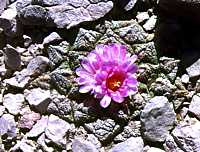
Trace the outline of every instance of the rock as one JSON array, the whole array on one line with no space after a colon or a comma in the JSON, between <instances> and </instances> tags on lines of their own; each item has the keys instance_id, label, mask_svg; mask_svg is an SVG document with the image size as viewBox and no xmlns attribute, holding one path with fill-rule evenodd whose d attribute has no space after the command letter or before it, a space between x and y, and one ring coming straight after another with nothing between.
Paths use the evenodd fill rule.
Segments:
<instances>
[{"instance_id":1,"label":"rock","mask_svg":"<svg viewBox=\"0 0 200 152\"><path fill-rule=\"evenodd\" d=\"M19 126L20 128L24 128L31 129L36 121L40 119L41 117L39 113L36 113L32 111L28 111L24 113L23 113L21 118L19 120Z\"/></svg>"},{"instance_id":2,"label":"rock","mask_svg":"<svg viewBox=\"0 0 200 152\"><path fill-rule=\"evenodd\" d=\"M0 118L2 116L5 111L5 107L0 105Z\"/></svg>"},{"instance_id":3,"label":"rock","mask_svg":"<svg viewBox=\"0 0 200 152\"><path fill-rule=\"evenodd\" d=\"M185 74L181 76L181 81L186 84L189 83L189 75Z\"/></svg>"},{"instance_id":4,"label":"rock","mask_svg":"<svg viewBox=\"0 0 200 152\"><path fill-rule=\"evenodd\" d=\"M26 35L23 35L24 45L25 48L27 48L31 45L32 41L32 38Z\"/></svg>"},{"instance_id":5,"label":"rock","mask_svg":"<svg viewBox=\"0 0 200 152\"><path fill-rule=\"evenodd\" d=\"M137 14L136 18L138 23L141 23L149 19L149 15L148 12L141 12Z\"/></svg>"},{"instance_id":6,"label":"rock","mask_svg":"<svg viewBox=\"0 0 200 152\"><path fill-rule=\"evenodd\" d=\"M16 49L9 45L8 44L4 50L4 57L5 63L8 68L12 70L16 70L20 68L21 64L21 57L19 53Z\"/></svg>"},{"instance_id":7,"label":"rock","mask_svg":"<svg viewBox=\"0 0 200 152\"><path fill-rule=\"evenodd\" d=\"M163 146L164 146L165 151L168 152L185 152L179 148L177 144L174 140L174 138L170 135L168 136L167 136L166 140Z\"/></svg>"},{"instance_id":8,"label":"rock","mask_svg":"<svg viewBox=\"0 0 200 152\"><path fill-rule=\"evenodd\" d=\"M191 67L186 68L186 70L190 78L200 76L200 59L199 59L194 63L190 66Z\"/></svg>"},{"instance_id":9,"label":"rock","mask_svg":"<svg viewBox=\"0 0 200 152\"><path fill-rule=\"evenodd\" d=\"M152 147L146 152L166 152L163 150L158 148Z\"/></svg>"},{"instance_id":10,"label":"rock","mask_svg":"<svg viewBox=\"0 0 200 152\"><path fill-rule=\"evenodd\" d=\"M22 89L26 87L28 84L31 78L30 77L27 70L25 69L23 69L23 70L19 72L15 72L14 76L15 74L15 76L9 79L5 79L4 82L10 86L13 86L14 88L18 88Z\"/></svg>"},{"instance_id":11,"label":"rock","mask_svg":"<svg viewBox=\"0 0 200 152\"><path fill-rule=\"evenodd\" d=\"M9 114L4 114L0 119L0 135L4 135L7 134L8 136L8 137L12 138L16 137L16 123L14 119L14 116Z\"/></svg>"},{"instance_id":12,"label":"rock","mask_svg":"<svg viewBox=\"0 0 200 152\"><path fill-rule=\"evenodd\" d=\"M49 117L47 127L45 130L45 134L47 137L49 139L56 144L60 146L64 147L66 143L66 141L65 137L67 133L71 128L70 124L56 116L52 114Z\"/></svg>"},{"instance_id":13,"label":"rock","mask_svg":"<svg viewBox=\"0 0 200 152\"><path fill-rule=\"evenodd\" d=\"M157 20L157 16L156 15L152 15L143 26L143 28L147 31L151 31L155 29L155 27Z\"/></svg>"},{"instance_id":14,"label":"rock","mask_svg":"<svg viewBox=\"0 0 200 152\"><path fill-rule=\"evenodd\" d=\"M143 152L144 144L144 143L141 137L132 137L130 138L125 141L114 146L110 151L111 152Z\"/></svg>"},{"instance_id":15,"label":"rock","mask_svg":"<svg viewBox=\"0 0 200 152\"><path fill-rule=\"evenodd\" d=\"M135 4L136 4L137 0L129 0L129 1L125 7L123 8L127 11L129 11L134 8Z\"/></svg>"},{"instance_id":16,"label":"rock","mask_svg":"<svg viewBox=\"0 0 200 152\"><path fill-rule=\"evenodd\" d=\"M45 133L44 133L38 138L37 142L42 148L43 150L48 152L52 152L55 150L51 147L48 147L45 142Z\"/></svg>"},{"instance_id":17,"label":"rock","mask_svg":"<svg viewBox=\"0 0 200 152\"><path fill-rule=\"evenodd\" d=\"M119 132L120 128L120 127L114 120L110 119L102 120L98 119L96 122L88 123L89 124L84 124L84 129L85 127L87 131L88 130L94 134L101 142L106 142L107 140L112 138Z\"/></svg>"},{"instance_id":18,"label":"rock","mask_svg":"<svg viewBox=\"0 0 200 152\"><path fill-rule=\"evenodd\" d=\"M175 128L172 132L172 136L173 136L175 141L180 147L184 152L196 152L200 151L200 122L196 120L191 120L188 122L183 122L176 127Z\"/></svg>"},{"instance_id":19,"label":"rock","mask_svg":"<svg viewBox=\"0 0 200 152\"><path fill-rule=\"evenodd\" d=\"M48 45L52 43L58 42L62 40L61 36L57 33L56 32L52 32L51 34L44 38L43 43L41 44L46 45Z\"/></svg>"},{"instance_id":20,"label":"rock","mask_svg":"<svg viewBox=\"0 0 200 152\"><path fill-rule=\"evenodd\" d=\"M153 98L148 102L147 103L144 108L141 112L140 120L141 120L142 129L142 133L145 139L146 139L153 142L161 142L165 141L166 138L169 133L169 129L170 131L172 129L175 122L175 113L173 109L171 108L167 98L163 96L157 96Z\"/></svg>"},{"instance_id":21,"label":"rock","mask_svg":"<svg viewBox=\"0 0 200 152\"><path fill-rule=\"evenodd\" d=\"M4 10L4 8L5 10L9 2L7 1L9 0L1 0L0 3L0 16Z\"/></svg>"},{"instance_id":22,"label":"rock","mask_svg":"<svg viewBox=\"0 0 200 152\"><path fill-rule=\"evenodd\" d=\"M17 2L14 3L8 6L8 8L4 11L3 12L0 17L0 26L4 31L5 34L10 37L15 37L19 35L21 31L21 28L16 19L17 14L16 5Z\"/></svg>"},{"instance_id":23,"label":"rock","mask_svg":"<svg viewBox=\"0 0 200 152\"><path fill-rule=\"evenodd\" d=\"M128 138L141 136L140 129L141 131L141 126L140 121L130 121L127 126L124 127L123 132L116 136L114 140L116 142L122 142L128 139Z\"/></svg>"},{"instance_id":24,"label":"rock","mask_svg":"<svg viewBox=\"0 0 200 152\"><path fill-rule=\"evenodd\" d=\"M72 1L74 0L66 1L51 1L51 2L44 0L40 0L42 1L36 1L34 5L23 6L19 9L18 10L19 18L22 22L23 24L28 25L42 25L60 28L68 28L68 29L74 26L78 25L83 22L96 20L102 17L108 13L113 7L113 2L108 0L103 0L91 1L91 2L86 0L78 1Z\"/></svg>"},{"instance_id":25,"label":"rock","mask_svg":"<svg viewBox=\"0 0 200 152\"><path fill-rule=\"evenodd\" d=\"M14 115L20 114L19 113L21 110L23 106L23 104L25 101L23 94L13 94L9 93L5 95L4 94L3 101L3 105L8 109L9 113L13 114Z\"/></svg>"},{"instance_id":26,"label":"rock","mask_svg":"<svg viewBox=\"0 0 200 152\"><path fill-rule=\"evenodd\" d=\"M51 99L50 91L48 90L43 90L40 88L35 88L31 90L25 90L24 93L26 99L31 106L35 107L38 111L42 113L46 112L47 108L49 104L52 100Z\"/></svg>"},{"instance_id":27,"label":"rock","mask_svg":"<svg viewBox=\"0 0 200 152\"><path fill-rule=\"evenodd\" d=\"M35 142L33 140L29 140L25 138L24 138L20 141L18 141L16 145L9 150L14 151L30 152L34 152L37 151L37 147Z\"/></svg>"},{"instance_id":28,"label":"rock","mask_svg":"<svg viewBox=\"0 0 200 152\"><path fill-rule=\"evenodd\" d=\"M44 132L47 126L48 118L48 116L42 116L42 117L39 121L38 119L35 125L34 125L30 131L26 134L28 138L29 137L37 137Z\"/></svg>"},{"instance_id":29,"label":"rock","mask_svg":"<svg viewBox=\"0 0 200 152\"><path fill-rule=\"evenodd\" d=\"M90 142L85 140L83 140L76 138L78 139L74 139L72 142L72 152L98 152L98 151L94 145Z\"/></svg>"},{"instance_id":30,"label":"rock","mask_svg":"<svg viewBox=\"0 0 200 152\"><path fill-rule=\"evenodd\" d=\"M199 120L200 118L200 94L196 94L198 95L194 95L191 102L189 106L189 111L195 115Z\"/></svg>"},{"instance_id":31,"label":"rock","mask_svg":"<svg viewBox=\"0 0 200 152\"><path fill-rule=\"evenodd\" d=\"M47 68L49 65L49 59L46 57L42 56L38 56L34 58L29 62L29 64L27 66L27 71L29 75L30 76L39 75L44 72L45 72Z\"/></svg>"}]
</instances>

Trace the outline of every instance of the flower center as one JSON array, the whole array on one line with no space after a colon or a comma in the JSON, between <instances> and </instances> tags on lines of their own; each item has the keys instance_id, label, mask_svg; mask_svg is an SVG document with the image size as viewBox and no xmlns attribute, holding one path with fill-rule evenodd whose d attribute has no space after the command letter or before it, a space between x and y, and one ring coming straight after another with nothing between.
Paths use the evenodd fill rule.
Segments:
<instances>
[{"instance_id":1,"label":"flower center","mask_svg":"<svg viewBox=\"0 0 200 152\"><path fill-rule=\"evenodd\" d=\"M113 75L107 78L106 83L107 87L111 90L113 91L117 91L121 86L123 84L124 78L123 74L121 73L114 73Z\"/></svg>"}]
</instances>

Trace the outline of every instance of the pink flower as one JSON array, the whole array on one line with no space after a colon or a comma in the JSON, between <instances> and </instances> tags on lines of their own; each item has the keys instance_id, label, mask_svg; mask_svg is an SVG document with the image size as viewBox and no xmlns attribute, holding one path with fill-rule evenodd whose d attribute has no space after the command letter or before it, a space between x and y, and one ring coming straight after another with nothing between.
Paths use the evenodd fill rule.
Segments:
<instances>
[{"instance_id":1,"label":"pink flower","mask_svg":"<svg viewBox=\"0 0 200 152\"><path fill-rule=\"evenodd\" d=\"M118 103L122 103L125 97L135 94L137 91L137 85L138 83L136 77L137 66L134 63L137 58L136 55L131 56L127 53L127 49L124 45L116 44L111 44L109 45L97 45L95 49L88 54L87 58L83 58L81 64L82 66L76 69L76 73L79 77L76 80L79 85L81 85L79 92L84 93L90 92L94 94L95 98L101 98L100 105L104 108L109 106L112 100Z\"/></svg>"}]
</instances>

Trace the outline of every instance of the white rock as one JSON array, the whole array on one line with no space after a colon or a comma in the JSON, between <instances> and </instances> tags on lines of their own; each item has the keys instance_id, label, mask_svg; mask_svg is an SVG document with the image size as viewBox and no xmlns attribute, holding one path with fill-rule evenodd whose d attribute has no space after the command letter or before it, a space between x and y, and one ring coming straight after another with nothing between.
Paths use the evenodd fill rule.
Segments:
<instances>
[{"instance_id":1,"label":"white rock","mask_svg":"<svg viewBox=\"0 0 200 152\"><path fill-rule=\"evenodd\" d=\"M194 63L190 66L191 67L186 68L187 74L188 72L189 77L193 77L200 76L200 59L199 59Z\"/></svg>"},{"instance_id":2,"label":"white rock","mask_svg":"<svg viewBox=\"0 0 200 152\"><path fill-rule=\"evenodd\" d=\"M139 24L140 23L144 21L149 19L149 15L148 12L142 12L138 13L136 17Z\"/></svg>"},{"instance_id":3,"label":"white rock","mask_svg":"<svg viewBox=\"0 0 200 152\"><path fill-rule=\"evenodd\" d=\"M189 83L189 75L185 74L181 76L181 81L186 84Z\"/></svg>"},{"instance_id":4,"label":"white rock","mask_svg":"<svg viewBox=\"0 0 200 152\"><path fill-rule=\"evenodd\" d=\"M66 142L65 136L67 132L68 132L71 127L69 123L52 114L49 116L48 125L47 123L47 128L45 130L45 134L50 140L58 145L63 146L65 146Z\"/></svg>"},{"instance_id":5,"label":"white rock","mask_svg":"<svg viewBox=\"0 0 200 152\"><path fill-rule=\"evenodd\" d=\"M157 16L153 15L148 19L150 20L147 20L147 21L143 26L146 31L150 31L154 29L157 21Z\"/></svg>"},{"instance_id":6,"label":"white rock","mask_svg":"<svg viewBox=\"0 0 200 152\"><path fill-rule=\"evenodd\" d=\"M3 104L6 108L7 110L8 108L9 113L14 114L12 115L16 115L19 114L23 106L23 104L25 100L23 94L13 94L9 93L5 95L4 94L3 100Z\"/></svg>"},{"instance_id":7,"label":"white rock","mask_svg":"<svg viewBox=\"0 0 200 152\"><path fill-rule=\"evenodd\" d=\"M158 148L152 147L146 152L166 152L163 150Z\"/></svg>"},{"instance_id":8,"label":"white rock","mask_svg":"<svg viewBox=\"0 0 200 152\"><path fill-rule=\"evenodd\" d=\"M194 95L192 99L191 103L189 107L189 111L194 114L194 115L200 119L200 94L196 95Z\"/></svg>"}]
</instances>

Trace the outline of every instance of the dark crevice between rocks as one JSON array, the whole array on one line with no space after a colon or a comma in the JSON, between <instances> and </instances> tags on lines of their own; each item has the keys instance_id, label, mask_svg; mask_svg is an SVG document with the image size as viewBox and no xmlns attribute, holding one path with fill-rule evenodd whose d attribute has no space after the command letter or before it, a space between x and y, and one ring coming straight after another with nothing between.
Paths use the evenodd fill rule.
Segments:
<instances>
[{"instance_id":1,"label":"dark crevice between rocks","mask_svg":"<svg viewBox=\"0 0 200 152\"><path fill-rule=\"evenodd\" d=\"M155 39L154 39L159 58L160 57L164 56L171 57L182 60L180 61L178 73L179 76L187 72L184 70L200 58L200 41L199 34L200 36L199 24L187 18L179 18L176 16L171 16L162 12L158 9L158 21L156 26Z\"/></svg>"}]
</instances>

